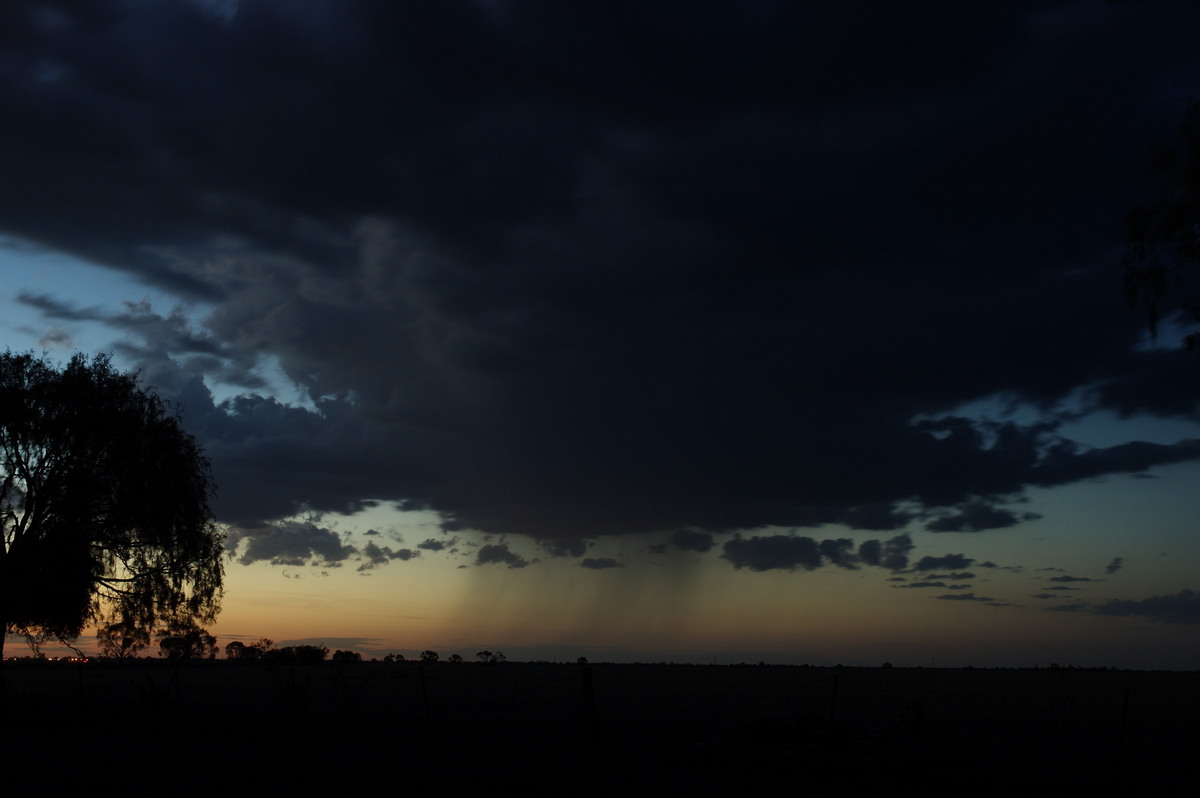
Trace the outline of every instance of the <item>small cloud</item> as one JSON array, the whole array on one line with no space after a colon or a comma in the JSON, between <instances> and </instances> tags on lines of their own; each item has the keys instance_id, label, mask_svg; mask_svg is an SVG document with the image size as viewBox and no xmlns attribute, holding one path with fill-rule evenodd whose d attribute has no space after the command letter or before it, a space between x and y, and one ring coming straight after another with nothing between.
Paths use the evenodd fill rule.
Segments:
<instances>
[{"instance_id":1,"label":"small cloud","mask_svg":"<svg viewBox=\"0 0 1200 798\"><path fill-rule=\"evenodd\" d=\"M364 561L357 570L361 572L371 570L392 560L397 560L407 561L419 556L421 552L406 548L397 550L393 550L388 547L380 547L373 542L369 542L362 548L361 555Z\"/></svg>"},{"instance_id":2,"label":"small cloud","mask_svg":"<svg viewBox=\"0 0 1200 798\"><path fill-rule=\"evenodd\" d=\"M849 570L853 570L858 568L859 559L853 551L853 542L848 539L825 539L818 545L822 556L831 564Z\"/></svg>"},{"instance_id":3,"label":"small cloud","mask_svg":"<svg viewBox=\"0 0 1200 798\"><path fill-rule=\"evenodd\" d=\"M1085 577L1078 577L1064 574L1060 576L1052 577L1047 581L1059 583L1086 582L1091 582L1098 581L1091 578Z\"/></svg>"},{"instance_id":4,"label":"small cloud","mask_svg":"<svg viewBox=\"0 0 1200 798\"><path fill-rule=\"evenodd\" d=\"M1090 605L1079 603L1063 604L1046 607L1043 610L1053 612L1076 612L1091 611Z\"/></svg>"},{"instance_id":5,"label":"small cloud","mask_svg":"<svg viewBox=\"0 0 1200 798\"><path fill-rule=\"evenodd\" d=\"M1002 566L990 561L973 564L975 568L982 568L992 570L1000 570L1012 573L1022 573L1026 570L1024 566L1019 565L1015 566Z\"/></svg>"},{"instance_id":6,"label":"small cloud","mask_svg":"<svg viewBox=\"0 0 1200 798\"><path fill-rule=\"evenodd\" d=\"M1123 566L1123 557L1114 557L1112 561L1106 566L1105 571L1107 575L1113 574L1120 570Z\"/></svg>"},{"instance_id":7,"label":"small cloud","mask_svg":"<svg viewBox=\"0 0 1200 798\"><path fill-rule=\"evenodd\" d=\"M580 563L580 567L589 569L598 570L623 567L621 563L612 558L585 558Z\"/></svg>"},{"instance_id":8,"label":"small cloud","mask_svg":"<svg viewBox=\"0 0 1200 798\"><path fill-rule=\"evenodd\" d=\"M1191 625L1200 623L1200 593L1186 589L1175 594L1162 596L1154 596L1140 600L1112 600L1095 608L1095 613L1101 615L1128 616L1140 616L1166 623Z\"/></svg>"},{"instance_id":9,"label":"small cloud","mask_svg":"<svg viewBox=\"0 0 1200 798\"><path fill-rule=\"evenodd\" d=\"M928 556L924 557L914 566L914 570L921 571L948 570L959 570L970 566L975 561L961 554L948 554L940 557Z\"/></svg>"},{"instance_id":10,"label":"small cloud","mask_svg":"<svg viewBox=\"0 0 1200 798\"><path fill-rule=\"evenodd\" d=\"M45 349L55 349L70 350L74 348L73 340L71 336L65 329L55 326L50 329L40 337L38 342L39 346Z\"/></svg>"},{"instance_id":11,"label":"small cloud","mask_svg":"<svg viewBox=\"0 0 1200 798\"><path fill-rule=\"evenodd\" d=\"M736 569L747 568L752 571L783 570L794 570L798 567L810 571L819 567L822 559L819 544L810 537L780 535L745 538L737 535L724 544L722 557L730 561Z\"/></svg>"},{"instance_id":12,"label":"small cloud","mask_svg":"<svg viewBox=\"0 0 1200 798\"><path fill-rule=\"evenodd\" d=\"M225 546L232 552L243 550L237 561L244 565L265 561L273 565L298 566L308 564L324 567L335 567L359 553L354 547L344 543L338 533L310 522L292 521L282 521L246 526L236 526L231 529Z\"/></svg>"},{"instance_id":13,"label":"small cloud","mask_svg":"<svg viewBox=\"0 0 1200 798\"><path fill-rule=\"evenodd\" d=\"M428 551L439 551L448 550L453 551L458 541L458 537L452 537L447 540L427 539L417 544L416 548Z\"/></svg>"},{"instance_id":14,"label":"small cloud","mask_svg":"<svg viewBox=\"0 0 1200 798\"><path fill-rule=\"evenodd\" d=\"M957 594L944 594L936 597L937 599L944 600L969 601L988 603L995 603L996 599L989 597L977 596L973 593L961 593Z\"/></svg>"},{"instance_id":15,"label":"small cloud","mask_svg":"<svg viewBox=\"0 0 1200 798\"><path fill-rule=\"evenodd\" d=\"M477 553L475 562L476 566L492 564L502 564L511 569L523 568L531 564L527 560L510 550L507 543L500 543L496 544L484 544Z\"/></svg>"},{"instance_id":16,"label":"small cloud","mask_svg":"<svg viewBox=\"0 0 1200 798\"><path fill-rule=\"evenodd\" d=\"M866 540L859 546L858 555L859 560L868 565L881 567L893 571L900 570L908 566L908 555L914 546L910 536L906 534L900 534L886 541L874 540Z\"/></svg>"}]
</instances>

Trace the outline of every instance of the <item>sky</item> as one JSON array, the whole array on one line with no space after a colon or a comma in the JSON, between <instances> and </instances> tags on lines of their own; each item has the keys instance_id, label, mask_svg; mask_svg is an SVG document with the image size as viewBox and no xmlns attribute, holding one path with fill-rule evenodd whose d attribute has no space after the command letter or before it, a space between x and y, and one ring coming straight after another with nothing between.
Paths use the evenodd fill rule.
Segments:
<instances>
[{"instance_id":1,"label":"sky","mask_svg":"<svg viewBox=\"0 0 1200 798\"><path fill-rule=\"evenodd\" d=\"M0 17L0 346L64 361L73 351L106 352L173 404L210 458L229 555L218 643L261 638L384 653L504 651L509 659L1009 666L1060 664L1179 669L1200 668L1200 365L1170 313L1154 338L1122 289L1126 213L1159 195L1151 153L1173 139L1200 90L1200 6L1180 0L967 3L555 0L6 0Z\"/></svg>"}]
</instances>

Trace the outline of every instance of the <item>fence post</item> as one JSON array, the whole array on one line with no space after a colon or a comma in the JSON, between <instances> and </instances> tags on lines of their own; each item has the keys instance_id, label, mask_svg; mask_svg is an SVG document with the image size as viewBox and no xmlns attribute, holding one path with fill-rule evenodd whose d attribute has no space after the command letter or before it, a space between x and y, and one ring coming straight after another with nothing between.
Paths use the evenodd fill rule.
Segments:
<instances>
[{"instance_id":1,"label":"fence post","mask_svg":"<svg viewBox=\"0 0 1200 798\"><path fill-rule=\"evenodd\" d=\"M1118 744L1116 760L1116 764L1118 783L1124 778L1124 764L1126 753L1126 745L1129 709L1131 693L1131 689L1127 686L1123 691L1122 707L1119 728Z\"/></svg>"},{"instance_id":2,"label":"fence post","mask_svg":"<svg viewBox=\"0 0 1200 798\"><path fill-rule=\"evenodd\" d=\"M837 707L838 687L839 675L835 674L833 681L829 714L829 726L832 730L835 726L836 713Z\"/></svg>"},{"instance_id":3,"label":"fence post","mask_svg":"<svg viewBox=\"0 0 1200 798\"><path fill-rule=\"evenodd\" d=\"M584 707L585 725L589 731L595 732L598 724L595 697L594 695L592 670L590 666L584 666L581 671L581 679Z\"/></svg>"}]
</instances>

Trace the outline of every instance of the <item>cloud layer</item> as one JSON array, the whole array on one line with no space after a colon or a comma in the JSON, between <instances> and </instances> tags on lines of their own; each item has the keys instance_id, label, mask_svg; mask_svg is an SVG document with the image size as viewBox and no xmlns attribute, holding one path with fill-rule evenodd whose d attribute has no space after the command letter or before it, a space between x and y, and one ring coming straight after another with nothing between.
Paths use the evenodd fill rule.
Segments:
<instances>
[{"instance_id":1,"label":"cloud layer","mask_svg":"<svg viewBox=\"0 0 1200 798\"><path fill-rule=\"evenodd\" d=\"M540 1L151 3L120 0L83 4L22 0L6 4L1 36L0 230L128 272L180 298L181 311L135 303L118 312L29 291L21 298L50 324L99 323L111 329L148 379L179 402L215 464L221 516L256 532L244 555L281 563L345 560L335 534L277 522L302 510L349 512L374 499L440 512L447 528L531 536L582 557L582 538L661 531L682 551L707 552L714 532L835 524L871 531L977 532L1011 527L1037 516L1017 506L1025 491L1200 458L1200 441L1089 446L1065 436L1064 425L1096 410L1178 417L1196 409L1198 371L1179 371L1179 350L1138 351L1140 320L1123 308L1118 270L1124 210L1142 197L1146 147L1170 133L1183 108L1176 75L1200 65L1191 37L1200 11L1185 3L1014 2L983 10L970 4L849 2L824 10L772 1L705 4ZM750 534L725 541L722 556L744 568L901 567L907 552L885 543ZM1023 412L984 422L961 406L996 396ZM528 565L502 542L477 549L477 564ZM363 568L431 547L364 550ZM278 381L298 388L305 402L289 405L271 393ZM617 560L590 557L585 568L610 568Z\"/></svg>"}]
</instances>

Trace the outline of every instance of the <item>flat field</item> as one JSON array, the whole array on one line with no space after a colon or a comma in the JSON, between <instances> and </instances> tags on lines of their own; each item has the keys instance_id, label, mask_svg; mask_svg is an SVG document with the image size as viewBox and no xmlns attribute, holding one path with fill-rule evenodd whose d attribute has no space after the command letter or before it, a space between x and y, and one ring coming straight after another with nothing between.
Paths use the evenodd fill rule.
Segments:
<instances>
[{"instance_id":1,"label":"flat field","mask_svg":"<svg viewBox=\"0 0 1200 798\"><path fill-rule=\"evenodd\" d=\"M1117 789L1128 795L1195 795L1194 764L1200 756L1200 673L1061 670L889 669L658 665L464 664L369 663L296 666L220 662L142 662L124 663L4 662L6 766L0 786L27 790L71 788L82 795L162 794L165 783L219 790L286 789L305 795L352 789L498 790L529 795L728 795L781 789L795 795L930 794L997 796L1053 790L1070 795Z\"/></svg>"}]
</instances>

